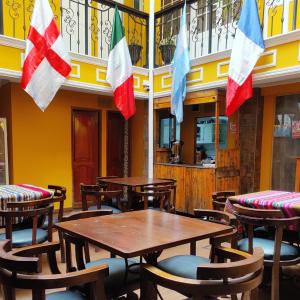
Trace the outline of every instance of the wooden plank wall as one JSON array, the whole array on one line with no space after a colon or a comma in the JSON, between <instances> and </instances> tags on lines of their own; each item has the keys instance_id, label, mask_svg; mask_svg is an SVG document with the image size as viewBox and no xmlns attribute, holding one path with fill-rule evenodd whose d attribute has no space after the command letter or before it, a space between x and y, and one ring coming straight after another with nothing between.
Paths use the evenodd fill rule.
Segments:
<instances>
[{"instance_id":1,"label":"wooden plank wall","mask_svg":"<svg viewBox=\"0 0 300 300\"><path fill-rule=\"evenodd\" d=\"M240 186L240 152L239 148L234 148L236 149L220 150L217 154L217 159L216 182L216 191L233 190L238 194Z\"/></svg>"},{"instance_id":2,"label":"wooden plank wall","mask_svg":"<svg viewBox=\"0 0 300 300\"><path fill-rule=\"evenodd\" d=\"M188 167L186 166L179 166L165 165L155 164L154 169L154 173L155 177L160 178L172 178L177 180L176 210L187 213L193 213L194 208L205 208L207 209L212 208L211 202L211 198L212 194L215 189L215 169L213 168L209 169Z\"/></svg>"}]
</instances>

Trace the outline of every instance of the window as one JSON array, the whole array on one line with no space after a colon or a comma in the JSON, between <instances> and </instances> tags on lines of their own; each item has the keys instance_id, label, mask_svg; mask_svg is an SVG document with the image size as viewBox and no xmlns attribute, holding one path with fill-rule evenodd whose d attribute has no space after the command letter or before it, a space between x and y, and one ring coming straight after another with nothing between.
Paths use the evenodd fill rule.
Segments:
<instances>
[{"instance_id":1,"label":"window","mask_svg":"<svg viewBox=\"0 0 300 300\"><path fill-rule=\"evenodd\" d=\"M276 102L275 118L274 122L273 139L273 150L272 173L272 189L279 190L294 191L295 183L296 157L300 155L300 95L288 95L290 96L277 97Z\"/></svg>"},{"instance_id":2,"label":"window","mask_svg":"<svg viewBox=\"0 0 300 300\"><path fill-rule=\"evenodd\" d=\"M138 10L140 9L140 0L134 0L134 8Z\"/></svg>"},{"instance_id":3,"label":"window","mask_svg":"<svg viewBox=\"0 0 300 300\"><path fill-rule=\"evenodd\" d=\"M196 118L196 163L200 163L204 159L211 160L215 160L215 117L203 117L199 118ZM228 118L224 116L219 116L219 149L227 149L227 138Z\"/></svg>"},{"instance_id":4,"label":"window","mask_svg":"<svg viewBox=\"0 0 300 300\"><path fill-rule=\"evenodd\" d=\"M176 122L175 117L171 115L167 112L166 111L162 111L159 115L159 147L162 148L170 148L171 146L171 142L175 140L180 140L180 124Z\"/></svg>"}]
</instances>

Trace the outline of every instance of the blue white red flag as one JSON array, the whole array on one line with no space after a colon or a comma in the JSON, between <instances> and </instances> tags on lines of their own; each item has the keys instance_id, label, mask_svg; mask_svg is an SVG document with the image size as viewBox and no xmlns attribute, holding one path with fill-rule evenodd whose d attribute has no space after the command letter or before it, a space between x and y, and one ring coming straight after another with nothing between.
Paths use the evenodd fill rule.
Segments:
<instances>
[{"instance_id":1,"label":"blue white red flag","mask_svg":"<svg viewBox=\"0 0 300 300\"><path fill-rule=\"evenodd\" d=\"M229 67L227 87L226 98L226 115L229 116L235 112L246 100L252 97L252 72L255 65L260 56L264 51L265 48L259 18L256 0L245 0L243 6L235 37L233 44L230 63Z\"/></svg>"},{"instance_id":2,"label":"blue white red flag","mask_svg":"<svg viewBox=\"0 0 300 300\"><path fill-rule=\"evenodd\" d=\"M172 69L173 73L172 80L171 105L171 113L176 116L176 119L178 123L182 122L183 118L183 102L185 98L186 94L186 77L190 69L190 64L188 44L187 34L186 13L186 4L185 2L183 9L180 24L180 30L177 39L176 48L172 64Z\"/></svg>"}]
</instances>

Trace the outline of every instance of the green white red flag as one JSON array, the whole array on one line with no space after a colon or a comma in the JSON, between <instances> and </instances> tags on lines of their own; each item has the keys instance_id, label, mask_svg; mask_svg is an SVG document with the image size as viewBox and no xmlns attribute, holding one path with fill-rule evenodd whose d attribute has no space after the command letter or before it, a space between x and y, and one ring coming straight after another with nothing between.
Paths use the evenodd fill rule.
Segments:
<instances>
[{"instance_id":1,"label":"green white red flag","mask_svg":"<svg viewBox=\"0 0 300 300\"><path fill-rule=\"evenodd\" d=\"M126 120L130 118L134 114L136 110L135 103L133 85L133 76L131 59L128 48L121 19L118 10L116 6L114 14L114 20L112 33L110 45L110 51L109 55L106 79L113 89L115 105L119 109Z\"/></svg>"}]
</instances>

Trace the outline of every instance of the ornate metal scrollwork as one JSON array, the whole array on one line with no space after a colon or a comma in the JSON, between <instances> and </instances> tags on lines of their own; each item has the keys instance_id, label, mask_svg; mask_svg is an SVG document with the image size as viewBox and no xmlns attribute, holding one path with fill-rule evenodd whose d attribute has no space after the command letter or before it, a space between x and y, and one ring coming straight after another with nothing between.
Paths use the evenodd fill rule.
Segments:
<instances>
[{"instance_id":1,"label":"ornate metal scrollwork","mask_svg":"<svg viewBox=\"0 0 300 300\"><path fill-rule=\"evenodd\" d=\"M62 19L63 21L66 25L66 31L69 35L73 35L75 30L75 27L77 23L75 17L75 15L74 11L70 8L62 8Z\"/></svg>"},{"instance_id":2,"label":"ornate metal scrollwork","mask_svg":"<svg viewBox=\"0 0 300 300\"><path fill-rule=\"evenodd\" d=\"M9 14L11 18L15 20L19 18L20 16L20 11L22 6L18 0L7 0L6 3L6 4L9 8Z\"/></svg>"},{"instance_id":3,"label":"ornate metal scrollwork","mask_svg":"<svg viewBox=\"0 0 300 300\"><path fill-rule=\"evenodd\" d=\"M95 11L94 14L91 18L91 26L90 24L89 28L91 32L91 39L95 42L99 41L98 40L98 34L100 30L98 26L98 18L95 14Z\"/></svg>"},{"instance_id":4,"label":"ornate metal scrollwork","mask_svg":"<svg viewBox=\"0 0 300 300\"><path fill-rule=\"evenodd\" d=\"M105 41L109 46L110 44L111 37L112 33L112 24L110 20L106 20L104 23L104 28L103 32L105 39Z\"/></svg>"}]
</instances>

